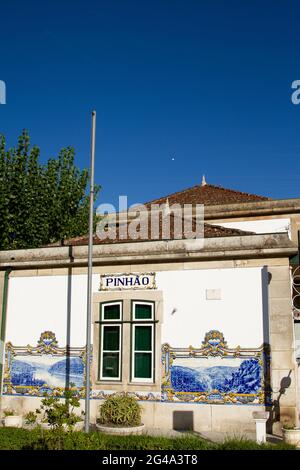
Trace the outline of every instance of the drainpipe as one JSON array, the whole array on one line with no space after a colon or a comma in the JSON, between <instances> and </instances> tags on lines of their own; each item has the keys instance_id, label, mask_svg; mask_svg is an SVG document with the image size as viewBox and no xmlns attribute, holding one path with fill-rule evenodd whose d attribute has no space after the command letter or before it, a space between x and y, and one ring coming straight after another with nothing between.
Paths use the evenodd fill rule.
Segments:
<instances>
[{"instance_id":1,"label":"drainpipe","mask_svg":"<svg viewBox=\"0 0 300 470\"><path fill-rule=\"evenodd\" d=\"M7 268L5 272L4 279L3 293L2 308L2 316L0 334L0 397L2 394L2 385L3 373L3 369L5 358L5 336L6 326L7 308L8 288L9 280L9 276L12 270L12 268Z\"/></svg>"}]
</instances>

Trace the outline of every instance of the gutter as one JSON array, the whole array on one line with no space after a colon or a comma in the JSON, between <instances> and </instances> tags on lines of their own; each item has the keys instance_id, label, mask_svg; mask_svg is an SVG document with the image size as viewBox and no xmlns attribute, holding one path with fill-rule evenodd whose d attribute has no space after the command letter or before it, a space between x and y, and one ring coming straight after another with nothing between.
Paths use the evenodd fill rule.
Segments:
<instances>
[{"instance_id":1,"label":"gutter","mask_svg":"<svg viewBox=\"0 0 300 470\"><path fill-rule=\"evenodd\" d=\"M2 394L2 389L3 371L3 367L5 360L5 334L6 330L7 308L8 290L9 280L9 276L13 268L9 267L5 270L4 281L3 291L2 308L1 322L0 337L0 397Z\"/></svg>"}]
</instances>

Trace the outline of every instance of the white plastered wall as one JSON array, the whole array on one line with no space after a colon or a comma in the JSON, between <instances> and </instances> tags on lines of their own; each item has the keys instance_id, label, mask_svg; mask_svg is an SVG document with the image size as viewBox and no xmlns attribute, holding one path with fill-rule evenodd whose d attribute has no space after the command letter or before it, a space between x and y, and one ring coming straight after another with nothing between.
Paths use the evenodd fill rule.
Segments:
<instances>
[{"instance_id":1,"label":"white plastered wall","mask_svg":"<svg viewBox=\"0 0 300 470\"><path fill-rule=\"evenodd\" d=\"M229 347L259 347L263 341L262 277L260 267L247 268L164 271L155 273L157 288L163 292L164 310L162 332L162 343L166 342L175 347L201 346L205 333L212 329L217 329L223 333ZM66 345L69 327L70 345L74 347L81 347L85 346L86 322L86 275L74 275L68 289L68 276L59 275L55 276L11 277L9 288L6 340L17 346L36 345L42 331L50 330L55 333L60 347ZM219 300L207 300L207 290L218 290ZM100 275L93 274L93 291L98 292ZM68 302L71 289L71 303ZM71 304L71 310L67 307Z\"/></svg>"}]
</instances>

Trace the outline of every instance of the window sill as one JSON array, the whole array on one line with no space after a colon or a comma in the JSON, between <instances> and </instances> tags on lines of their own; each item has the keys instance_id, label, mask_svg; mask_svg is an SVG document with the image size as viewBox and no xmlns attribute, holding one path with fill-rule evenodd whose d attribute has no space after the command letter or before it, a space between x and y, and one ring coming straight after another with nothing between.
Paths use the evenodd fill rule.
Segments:
<instances>
[{"instance_id":1,"label":"window sill","mask_svg":"<svg viewBox=\"0 0 300 470\"><path fill-rule=\"evenodd\" d=\"M117 380L113 381L109 380L98 380L94 383L97 385L121 385L124 383L120 380Z\"/></svg>"},{"instance_id":2,"label":"window sill","mask_svg":"<svg viewBox=\"0 0 300 470\"><path fill-rule=\"evenodd\" d=\"M127 385L134 386L152 386L156 385L155 382L128 382Z\"/></svg>"},{"instance_id":3,"label":"window sill","mask_svg":"<svg viewBox=\"0 0 300 470\"><path fill-rule=\"evenodd\" d=\"M152 387L152 388L159 384L155 383L157 382L136 382L116 381L109 381L103 380L99 381L99 380L95 382L95 385L101 386L102 385L114 385L120 387L120 386L124 386L137 387L135 386L142 387Z\"/></svg>"}]
</instances>

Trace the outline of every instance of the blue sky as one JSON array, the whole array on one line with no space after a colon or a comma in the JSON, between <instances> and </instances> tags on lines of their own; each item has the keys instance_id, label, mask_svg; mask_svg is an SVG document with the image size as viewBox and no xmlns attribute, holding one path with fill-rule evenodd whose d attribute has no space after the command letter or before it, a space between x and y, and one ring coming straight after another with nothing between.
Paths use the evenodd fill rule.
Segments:
<instances>
[{"instance_id":1,"label":"blue sky","mask_svg":"<svg viewBox=\"0 0 300 470\"><path fill-rule=\"evenodd\" d=\"M11 0L0 5L1 18L0 41L1 46L0 79L7 83L7 105L0 105L0 133L4 133L9 145L14 145L21 129L28 128L33 143L40 146L43 160L55 155L62 146L75 146L78 167L89 166L90 112L94 107L97 111L96 181L104 187L98 202L116 202L119 194L127 194L130 203L143 202L200 183L204 172L209 183L278 198L300 197L300 105L296 106L291 103L291 82L300 78L299 29L300 3L295 1L233 0L153 0L149 1L113 0L102 1L80 0L23 1Z\"/></svg>"}]
</instances>

